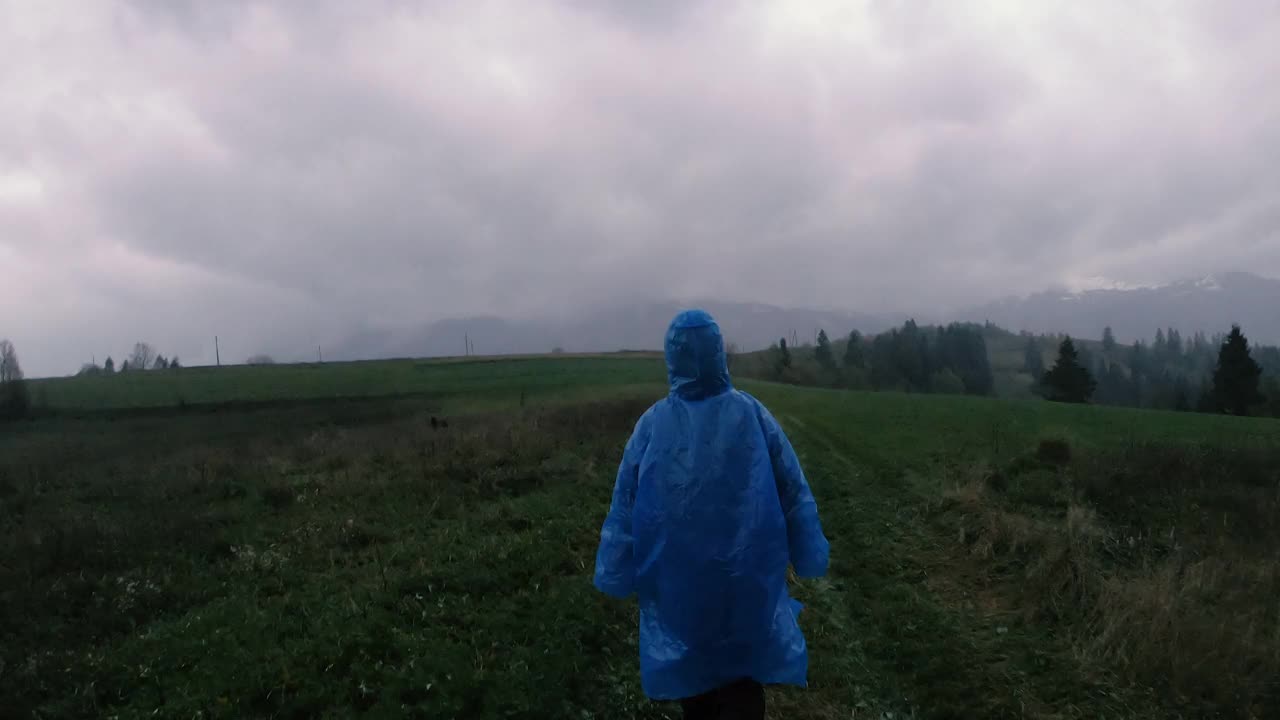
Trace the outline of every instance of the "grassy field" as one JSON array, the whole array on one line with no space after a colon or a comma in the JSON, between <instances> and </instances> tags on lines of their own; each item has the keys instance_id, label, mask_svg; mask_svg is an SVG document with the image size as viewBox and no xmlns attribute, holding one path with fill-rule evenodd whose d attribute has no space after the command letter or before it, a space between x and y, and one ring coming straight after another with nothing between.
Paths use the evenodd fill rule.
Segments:
<instances>
[{"instance_id":1,"label":"grassy field","mask_svg":"<svg viewBox=\"0 0 1280 720\"><path fill-rule=\"evenodd\" d=\"M662 375L664 366L660 354L620 353L612 355L538 356L513 358L401 360L289 365L205 367L29 381L30 391L38 408L58 410L94 410L364 397L418 394L429 395L438 403L473 411L492 399L504 400L513 392L535 397L572 393L600 386L650 381Z\"/></svg>"},{"instance_id":2,"label":"grassy field","mask_svg":"<svg viewBox=\"0 0 1280 720\"><path fill-rule=\"evenodd\" d=\"M660 361L652 358L547 358L469 363L390 363L139 374L131 393L82 380L50 382L43 388L54 408L97 408L0 428L0 712L5 717L208 717L658 718L679 716L675 707L643 701L638 682L634 604L608 600L590 586L594 552L622 445L640 411L664 392ZM908 717L1274 717L1280 714L1280 635L1275 516L1280 507L1280 422L958 397L857 393L746 383L779 416L805 462L833 548L830 577L796 585L812 655L811 689L772 692L775 718ZM170 408L180 387L189 406Z\"/></svg>"}]
</instances>

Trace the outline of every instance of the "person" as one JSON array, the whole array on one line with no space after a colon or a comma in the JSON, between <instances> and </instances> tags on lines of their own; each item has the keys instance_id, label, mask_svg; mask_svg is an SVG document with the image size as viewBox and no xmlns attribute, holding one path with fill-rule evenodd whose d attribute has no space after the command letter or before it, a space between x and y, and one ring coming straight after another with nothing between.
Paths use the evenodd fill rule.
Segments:
<instances>
[{"instance_id":1,"label":"person","mask_svg":"<svg viewBox=\"0 0 1280 720\"><path fill-rule=\"evenodd\" d=\"M820 577L828 570L829 544L822 531L815 500L792 447L777 421L758 400L732 387L719 326L706 311L692 310L677 314L666 333L665 350L671 392L641 416L623 453L610 508L602 527L593 583L601 591L618 599L636 595L640 606L639 637L642 687L651 700L681 700L686 718L764 718L764 685L807 685L808 653L798 622L800 607L787 593L788 564L802 577Z\"/></svg>"}]
</instances>

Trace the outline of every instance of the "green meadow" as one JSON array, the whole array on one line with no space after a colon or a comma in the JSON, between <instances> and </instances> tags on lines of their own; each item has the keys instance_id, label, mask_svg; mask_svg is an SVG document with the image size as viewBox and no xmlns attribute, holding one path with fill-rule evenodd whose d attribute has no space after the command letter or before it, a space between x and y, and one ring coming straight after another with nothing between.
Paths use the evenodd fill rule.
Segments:
<instances>
[{"instance_id":1,"label":"green meadow","mask_svg":"<svg viewBox=\"0 0 1280 720\"><path fill-rule=\"evenodd\" d=\"M645 701L638 685L635 603L607 599L591 587L595 548L622 448L638 415L665 392L662 359L632 355L186 369L32 382L41 415L0 429L0 717L171 717L676 718L678 707ZM829 577L795 584L811 652L810 689L771 689L771 714L790 718L1259 718L1280 716L1280 528L1280 421L955 396L849 392L743 381L782 421L810 477L833 553Z\"/></svg>"}]
</instances>

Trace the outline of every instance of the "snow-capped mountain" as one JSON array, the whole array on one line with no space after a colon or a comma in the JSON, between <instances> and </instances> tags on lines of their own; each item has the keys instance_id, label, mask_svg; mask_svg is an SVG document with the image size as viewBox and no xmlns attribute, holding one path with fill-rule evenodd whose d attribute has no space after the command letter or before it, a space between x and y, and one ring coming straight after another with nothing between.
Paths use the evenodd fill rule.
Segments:
<instances>
[{"instance_id":1,"label":"snow-capped mountain","mask_svg":"<svg viewBox=\"0 0 1280 720\"><path fill-rule=\"evenodd\" d=\"M989 321L1008 329L1038 332L1063 332L1083 338L1098 338L1109 325L1121 342L1152 338L1157 328L1175 327L1185 336L1200 330L1208 334L1228 331L1233 323L1241 326L1252 341L1270 344L1280 343L1280 281L1242 272L1230 272L1185 280L1162 286L1121 289L1097 289L1080 292L1048 291L1021 298L1008 298L962 313L958 320Z\"/></svg>"}]
</instances>

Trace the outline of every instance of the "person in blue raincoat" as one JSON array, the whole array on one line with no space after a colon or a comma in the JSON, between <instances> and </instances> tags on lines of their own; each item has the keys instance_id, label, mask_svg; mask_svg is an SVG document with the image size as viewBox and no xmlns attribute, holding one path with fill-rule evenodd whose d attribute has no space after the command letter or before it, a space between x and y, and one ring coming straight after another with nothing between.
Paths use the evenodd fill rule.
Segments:
<instances>
[{"instance_id":1,"label":"person in blue raincoat","mask_svg":"<svg viewBox=\"0 0 1280 720\"><path fill-rule=\"evenodd\" d=\"M601 592L622 599L637 594L640 607L640 661L643 690L653 700L682 700L686 717L764 717L764 684L806 685L808 660L805 640L797 621L800 606L787 593L788 564L802 577L820 577L827 571L829 546L821 528L816 503L790 443L771 413L756 399L732 388L720 329L708 312L693 310L675 316L664 342L671 392L640 417L622 459L597 554L594 583Z\"/></svg>"}]
</instances>

